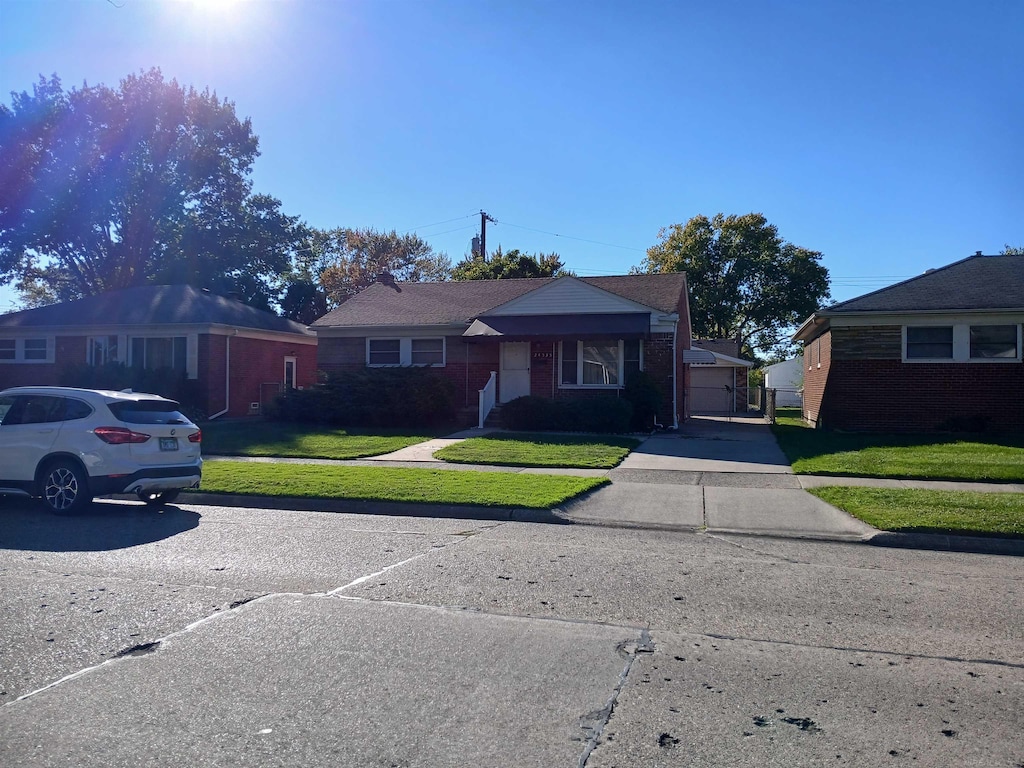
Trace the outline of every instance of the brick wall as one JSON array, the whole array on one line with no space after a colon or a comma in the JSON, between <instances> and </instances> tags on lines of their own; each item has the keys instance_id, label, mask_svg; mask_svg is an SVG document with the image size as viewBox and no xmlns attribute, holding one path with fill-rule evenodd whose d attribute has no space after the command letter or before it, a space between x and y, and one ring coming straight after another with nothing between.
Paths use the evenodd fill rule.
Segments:
<instances>
[{"instance_id":1,"label":"brick wall","mask_svg":"<svg viewBox=\"0 0 1024 768\"><path fill-rule=\"evenodd\" d=\"M75 337L59 336L55 338L54 363L0 363L0 389L16 386L54 386L60 384L61 373L65 368L84 364L86 360L86 337Z\"/></svg>"},{"instance_id":2,"label":"brick wall","mask_svg":"<svg viewBox=\"0 0 1024 768\"><path fill-rule=\"evenodd\" d=\"M997 431L1024 431L1024 363L902 363L902 329L898 326L865 326L850 328L832 328L804 346L804 418L811 422L830 429L873 431L929 431L939 429L962 429L975 426Z\"/></svg>"},{"instance_id":3,"label":"brick wall","mask_svg":"<svg viewBox=\"0 0 1024 768\"><path fill-rule=\"evenodd\" d=\"M270 402L284 382L284 357L294 357L296 361L296 386L309 387L316 382L316 346L288 341L279 341L233 336L230 341L230 395L229 410L223 417L236 417L250 415L250 403L261 403L261 408ZM211 415L225 409L225 368L227 336L202 334L199 338L199 379L207 400L206 410Z\"/></svg>"},{"instance_id":4,"label":"brick wall","mask_svg":"<svg viewBox=\"0 0 1024 768\"><path fill-rule=\"evenodd\" d=\"M821 409L823 426L838 429L882 431L927 431L937 429L964 429L973 424L995 431L1023 431L1024 425L1024 364L968 363L945 364L903 363L898 360L833 360Z\"/></svg>"},{"instance_id":5,"label":"brick wall","mask_svg":"<svg viewBox=\"0 0 1024 768\"><path fill-rule=\"evenodd\" d=\"M446 366L434 369L438 373L449 378L456 387L456 407L461 408L477 407L478 393L486 384L492 371L499 371L498 342L468 342L460 336L449 336L445 338L446 352ZM324 337L319 340L317 351L317 363L319 370L331 374L360 370L366 368L366 341L364 337L350 338Z\"/></svg>"},{"instance_id":6,"label":"brick wall","mask_svg":"<svg viewBox=\"0 0 1024 768\"><path fill-rule=\"evenodd\" d=\"M822 402L832 364L832 330L828 330L805 345L803 357L804 373L803 414L805 420L816 425L820 425Z\"/></svg>"},{"instance_id":7,"label":"brick wall","mask_svg":"<svg viewBox=\"0 0 1024 768\"><path fill-rule=\"evenodd\" d=\"M680 360L682 347L677 344L674 351L672 334L653 334L644 343L644 370L650 375L661 391L662 401L657 418L662 425L670 426L674 423L673 404L673 386L676 385L677 407L683 403L683 382L676 381L673 353L675 351L675 358Z\"/></svg>"}]
</instances>

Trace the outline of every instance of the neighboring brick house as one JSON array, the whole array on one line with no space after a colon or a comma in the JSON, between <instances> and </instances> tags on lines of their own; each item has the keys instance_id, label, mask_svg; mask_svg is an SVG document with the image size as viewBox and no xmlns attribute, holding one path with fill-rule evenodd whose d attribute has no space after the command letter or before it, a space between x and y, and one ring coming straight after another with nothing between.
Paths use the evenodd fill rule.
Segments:
<instances>
[{"instance_id":1,"label":"neighboring brick house","mask_svg":"<svg viewBox=\"0 0 1024 768\"><path fill-rule=\"evenodd\" d=\"M1024 431L1024 364L1022 360L1022 325L1024 321L1024 255L983 256L979 254L889 287L815 312L798 330L793 339L804 342L804 420L829 429L885 431L958 430Z\"/></svg>"},{"instance_id":2,"label":"neighboring brick house","mask_svg":"<svg viewBox=\"0 0 1024 768\"><path fill-rule=\"evenodd\" d=\"M694 360L690 370L688 414L713 414L746 412L748 408L748 372L754 363L740 358L740 341L736 339L693 339L692 348L707 351L711 356L706 360Z\"/></svg>"},{"instance_id":3,"label":"neighboring brick house","mask_svg":"<svg viewBox=\"0 0 1024 768\"><path fill-rule=\"evenodd\" d=\"M498 404L526 395L558 399L620 394L631 370L646 370L663 390L660 421L667 426L679 424L688 374L681 353L690 346L690 321L684 273L645 275L456 281L436 283L397 283L386 276L311 325L318 337L318 368L329 373L378 366L429 365L452 379L457 389L457 406L468 411L476 410L493 371Z\"/></svg>"},{"instance_id":4,"label":"neighboring brick house","mask_svg":"<svg viewBox=\"0 0 1024 768\"><path fill-rule=\"evenodd\" d=\"M300 324L230 299L184 285L132 287L65 303L0 315L0 388L19 385L54 385L62 383L62 373L70 367L118 362L149 369L170 369L197 383L201 408L211 416L243 416L258 413L284 386L303 387L316 383L316 337Z\"/></svg>"}]
</instances>

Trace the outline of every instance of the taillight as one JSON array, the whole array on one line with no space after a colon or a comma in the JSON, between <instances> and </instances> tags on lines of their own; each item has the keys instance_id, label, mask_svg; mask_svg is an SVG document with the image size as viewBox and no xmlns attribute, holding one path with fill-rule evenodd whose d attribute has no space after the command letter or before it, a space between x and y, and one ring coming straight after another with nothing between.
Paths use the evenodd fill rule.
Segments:
<instances>
[{"instance_id":1,"label":"taillight","mask_svg":"<svg viewBox=\"0 0 1024 768\"><path fill-rule=\"evenodd\" d=\"M121 427L96 427L92 432L98 437L105 442L109 444L143 443L149 440L151 436L147 434L135 432L129 429Z\"/></svg>"},{"instance_id":2,"label":"taillight","mask_svg":"<svg viewBox=\"0 0 1024 768\"><path fill-rule=\"evenodd\" d=\"M190 434L188 437L188 441L192 443L201 443L202 435L201 430L197 430L194 434Z\"/></svg>"}]
</instances>

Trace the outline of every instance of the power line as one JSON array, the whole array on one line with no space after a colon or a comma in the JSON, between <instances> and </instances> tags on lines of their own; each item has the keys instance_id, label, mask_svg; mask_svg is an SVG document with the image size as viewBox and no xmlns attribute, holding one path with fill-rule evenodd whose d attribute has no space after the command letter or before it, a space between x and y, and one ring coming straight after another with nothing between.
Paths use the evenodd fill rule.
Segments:
<instances>
[{"instance_id":1,"label":"power line","mask_svg":"<svg viewBox=\"0 0 1024 768\"><path fill-rule=\"evenodd\" d=\"M473 224L457 228L436 233L432 233L427 237L436 237L442 235L465 230L470 229L476 229L475 223Z\"/></svg>"},{"instance_id":2,"label":"power line","mask_svg":"<svg viewBox=\"0 0 1024 768\"><path fill-rule=\"evenodd\" d=\"M640 249L632 247L619 245L561 234L514 224L508 222L503 220L498 220L500 224L529 231L545 234L557 237L609 247L638 252L642 253L646 253L646 249Z\"/></svg>"},{"instance_id":3,"label":"power line","mask_svg":"<svg viewBox=\"0 0 1024 768\"><path fill-rule=\"evenodd\" d=\"M417 227L413 227L403 231L399 234L404 234L419 229L423 229L464 219L478 215L474 212L467 215L425 225L421 225ZM444 233L433 233L436 234L446 234ZM457 231L456 229L451 231Z\"/></svg>"}]
</instances>

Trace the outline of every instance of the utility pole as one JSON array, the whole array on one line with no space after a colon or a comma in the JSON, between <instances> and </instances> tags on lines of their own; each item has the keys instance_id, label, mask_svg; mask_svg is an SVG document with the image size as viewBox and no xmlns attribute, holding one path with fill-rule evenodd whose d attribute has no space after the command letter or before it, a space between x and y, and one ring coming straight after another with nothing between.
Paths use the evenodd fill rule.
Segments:
<instances>
[{"instance_id":1,"label":"utility pole","mask_svg":"<svg viewBox=\"0 0 1024 768\"><path fill-rule=\"evenodd\" d=\"M482 210L480 212L481 220L480 253L484 261L487 261L486 238L486 224L488 221L492 223L497 223L494 219Z\"/></svg>"}]
</instances>

